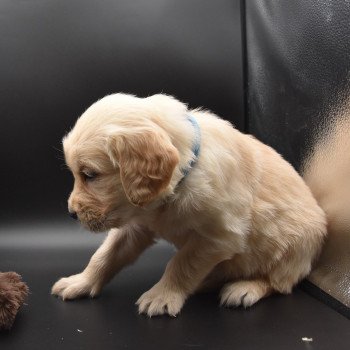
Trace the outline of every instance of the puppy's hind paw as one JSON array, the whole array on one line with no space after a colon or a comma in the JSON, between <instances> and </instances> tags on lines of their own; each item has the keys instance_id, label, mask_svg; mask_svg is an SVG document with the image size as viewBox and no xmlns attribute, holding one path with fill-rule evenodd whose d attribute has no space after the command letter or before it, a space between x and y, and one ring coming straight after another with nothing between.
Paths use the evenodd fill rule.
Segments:
<instances>
[{"instance_id":1,"label":"puppy's hind paw","mask_svg":"<svg viewBox=\"0 0 350 350\"><path fill-rule=\"evenodd\" d=\"M94 297L99 294L101 288L97 285L93 283L82 273L81 274L73 275L69 277L62 278L55 283L52 288L51 294L58 296L62 298L62 300L70 300L83 297L85 296Z\"/></svg>"},{"instance_id":2,"label":"puppy's hind paw","mask_svg":"<svg viewBox=\"0 0 350 350\"><path fill-rule=\"evenodd\" d=\"M272 292L272 288L266 281L262 280L251 280L249 281L240 281L226 284L221 291L221 300L220 304L223 306L232 307L236 307L241 305L246 308L251 306L259 300L264 297L268 296Z\"/></svg>"}]
</instances>

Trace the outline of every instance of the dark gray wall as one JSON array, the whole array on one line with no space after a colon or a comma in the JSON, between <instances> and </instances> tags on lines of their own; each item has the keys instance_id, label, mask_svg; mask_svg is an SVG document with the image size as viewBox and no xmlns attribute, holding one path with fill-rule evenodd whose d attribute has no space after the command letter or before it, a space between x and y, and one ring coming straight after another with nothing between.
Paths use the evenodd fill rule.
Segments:
<instances>
[{"instance_id":1,"label":"dark gray wall","mask_svg":"<svg viewBox=\"0 0 350 350\"><path fill-rule=\"evenodd\" d=\"M222 0L214 2L210 0L132 0L75 0L32 0L28 1L4 0L0 2L0 67L1 165L0 178L2 200L0 214L0 221L42 220L66 214L66 200L71 184L70 174L61 168L63 163L60 140L73 124L75 120L91 103L107 94L121 91L144 96L160 92L171 94L195 107L204 106L233 121L239 128L243 128L243 112L240 9L238 0Z\"/></svg>"},{"instance_id":2,"label":"dark gray wall","mask_svg":"<svg viewBox=\"0 0 350 350\"><path fill-rule=\"evenodd\" d=\"M281 0L277 1L261 0L246 1L247 64L248 108L249 130L261 140L269 144L281 153L298 169L312 146L318 133L328 129L331 118L349 97L350 87L349 75L350 69L350 3L346 1L325 1Z\"/></svg>"}]
</instances>

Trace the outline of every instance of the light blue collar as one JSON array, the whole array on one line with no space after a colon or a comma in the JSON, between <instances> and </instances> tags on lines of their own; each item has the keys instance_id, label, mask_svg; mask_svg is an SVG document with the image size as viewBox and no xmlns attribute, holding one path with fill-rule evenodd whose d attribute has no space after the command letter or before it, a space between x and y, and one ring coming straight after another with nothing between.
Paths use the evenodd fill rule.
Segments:
<instances>
[{"instance_id":1,"label":"light blue collar","mask_svg":"<svg viewBox=\"0 0 350 350\"><path fill-rule=\"evenodd\" d=\"M178 185L179 185L183 182L190 172L190 170L194 167L198 160L200 152L201 140L201 132L200 127L197 121L193 116L189 115L188 114L187 119L192 125L194 129L195 133L193 142L192 147L192 152L194 156L186 168L181 169L183 176L179 182Z\"/></svg>"}]
</instances>

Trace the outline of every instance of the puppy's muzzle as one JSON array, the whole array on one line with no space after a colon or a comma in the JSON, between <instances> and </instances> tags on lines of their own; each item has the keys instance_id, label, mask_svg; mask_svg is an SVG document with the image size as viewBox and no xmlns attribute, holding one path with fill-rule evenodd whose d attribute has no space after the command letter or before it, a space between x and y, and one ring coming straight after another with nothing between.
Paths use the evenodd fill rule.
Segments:
<instances>
[{"instance_id":1,"label":"puppy's muzzle","mask_svg":"<svg viewBox=\"0 0 350 350\"><path fill-rule=\"evenodd\" d=\"M69 216L74 219L77 220L78 218L77 213L73 211L69 211Z\"/></svg>"}]
</instances>

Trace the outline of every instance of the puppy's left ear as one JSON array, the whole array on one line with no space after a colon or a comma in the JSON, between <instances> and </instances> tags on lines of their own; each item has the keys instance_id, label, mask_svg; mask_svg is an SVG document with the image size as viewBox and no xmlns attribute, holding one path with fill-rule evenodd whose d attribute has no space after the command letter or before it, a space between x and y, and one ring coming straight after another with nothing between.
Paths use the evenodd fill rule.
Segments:
<instances>
[{"instance_id":1,"label":"puppy's left ear","mask_svg":"<svg viewBox=\"0 0 350 350\"><path fill-rule=\"evenodd\" d=\"M112 148L109 153L111 158L116 157L112 161L119 164L122 184L125 192L130 202L138 206L143 206L150 202L160 194L169 184L173 173L176 166L179 162L179 154L176 148L175 148L166 134L156 130L149 129L145 131L140 132L120 134L114 137L112 142L108 145Z\"/></svg>"}]
</instances>

